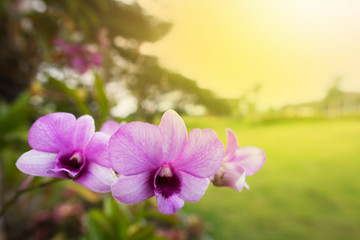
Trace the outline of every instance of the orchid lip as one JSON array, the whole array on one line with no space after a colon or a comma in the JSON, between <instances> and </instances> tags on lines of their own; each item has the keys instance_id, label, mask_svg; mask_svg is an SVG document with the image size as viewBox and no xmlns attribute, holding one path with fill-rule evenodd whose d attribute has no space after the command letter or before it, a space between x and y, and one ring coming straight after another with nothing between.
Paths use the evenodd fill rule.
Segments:
<instances>
[{"instance_id":1,"label":"orchid lip","mask_svg":"<svg viewBox=\"0 0 360 240\"><path fill-rule=\"evenodd\" d=\"M155 192L160 193L165 198L167 198L171 196L180 192L181 188L181 180L178 175L175 172L170 165L163 165L157 172L154 177L154 182Z\"/></svg>"},{"instance_id":2,"label":"orchid lip","mask_svg":"<svg viewBox=\"0 0 360 240\"><path fill-rule=\"evenodd\" d=\"M55 172L59 172L63 171L67 173L68 177L73 179L78 177L81 173L85 165L86 160L81 151L76 151L69 154L70 153L59 153L59 154L56 160L55 169L52 170Z\"/></svg>"}]
</instances>

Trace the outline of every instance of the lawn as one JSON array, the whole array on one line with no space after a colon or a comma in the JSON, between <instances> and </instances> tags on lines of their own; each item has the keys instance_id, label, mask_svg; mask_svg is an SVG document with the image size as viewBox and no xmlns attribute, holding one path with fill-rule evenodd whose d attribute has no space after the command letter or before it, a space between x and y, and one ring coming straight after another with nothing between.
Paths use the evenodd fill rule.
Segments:
<instances>
[{"instance_id":1,"label":"lawn","mask_svg":"<svg viewBox=\"0 0 360 240\"><path fill-rule=\"evenodd\" d=\"M186 203L183 212L200 214L204 221L212 238L217 239L320 239L360 239L360 120L327 120L286 122L274 124L252 126L234 120L214 118L184 118L189 129L196 127L214 129L226 145L225 127L232 128L238 136L240 145L244 146L251 145L263 148L268 158L264 166L256 175L246 178L251 190L245 189L240 193L228 188L219 188L211 187L200 202L194 203Z\"/></svg>"}]
</instances>

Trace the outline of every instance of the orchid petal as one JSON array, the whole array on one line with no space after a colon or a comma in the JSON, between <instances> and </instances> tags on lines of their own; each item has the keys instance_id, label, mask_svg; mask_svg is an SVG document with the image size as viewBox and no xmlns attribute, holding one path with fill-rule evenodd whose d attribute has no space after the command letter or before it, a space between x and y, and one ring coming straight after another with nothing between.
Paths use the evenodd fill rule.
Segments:
<instances>
[{"instance_id":1,"label":"orchid petal","mask_svg":"<svg viewBox=\"0 0 360 240\"><path fill-rule=\"evenodd\" d=\"M127 204L133 204L141 202L155 195L154 194L153 178L150 172L146 172L137 175L129 176L121 176L117 182L112 185L112 193L114 198L122 203Z\"/></svg>"},{"instance_id":2,"label":"orchid petal","mask_svg":"<svg viewBox=\"0 0 360 240\"><path fill-rule=\"evenodd\" d=\"M95 127L94 120L91 116L87 115L84 115L77 119L76 122L75 134L74 143L76 149L84 149L86 145L87 145L95 131Z\"/></svg>"},{"instance_id":3,"label":"orchid petal","mask_svg":"<svg viewBox=\"0 0 360 240\"><path fill-rule=\"evenodd\" d=\"M103 132L111 136L124 124L126 123L121 123L121 124L115 121L109 120L110 121L106 121L102 126L100 130L100 132Z\"/></svg>"},{"instance_id":4,"label":"orchid petal","mask_svg":"<svg viewBox=\"0 0 360 240\"><path fill-rule=\"evenodd\" d=\"M223 146L217 135L214 130L206 129L202 130L198 129L193 129L189 135L189 140L186 145L182 154L177 161L173 163L174 168L200 178L210 177L216 173L222 162L224 155L224 151Z\"/></svg>"},{"instance_id":5,"label":"orchid petal","mask_svg":"<svg viewBox=\"0 0 360 240\"><path fill-rule=\"evenodd\" d=\"M240 192L241 192L244 186L248 189L249 189L249 187L247 183L245 181L246 172L244 169L244 171L236 181L235 181L233 186L231 187L234 189ZM225 176L226 179L226 177L230 177L231 173L227 174L224 175L228 175L230 176ZM240 172L237 173L240 174Z\"/></svg>"},{"instance_id":6,"label":"orchid petal","mask_svg":"<svg viewBox=\"0 0 360 240\"><path fill-rule=\"evenodd\" d=\"M110 137L108 134L101 132L96 132L92 137L86 148L85 154L88 161L92 161L97 163L105 167L112 167L109 158L107 148Z\"/></svg>"},{"instance_id":7,"label":"orchid petal","mask_svg":"<svg viewBox=\"0 0 360 240\"><path fill-rule=\"evenodd\" d=\"M57 154L38 151L36 150L31 150L27 152L26 152L20 156L16 163L17 168L21 171L27 174L37 176L49 177L68 178L66 174L67 173L60 172L56 173L51 170L55 168L55 163L57 155Z\"/></svg>"},{"instance_id":8,"label":"orchid petal","mask_svg":"<svg viewBox=\"0 0 360 240\"><path fill-rule=\"evenodd\" d=\"M214 177L213 180L213 184L216 186L226 186L232 188L237 191L241 192L243 187L249 188L249 187L245 181L246 171L245 169L235 163L226 163L222 165L222 166Z\"/></svg>"},{"instance_id":9,"label":"orchid petal","mask_svg":"<svg viewBox=\"0 0 360 240\"><path fill-rule=\"evenodd\" d=\"M75 178L74 181L95 192L103 193L111 191L111 186L117 179L115 174L113 170L109 168L104 167L92 162L88 162L86 166L83 171L78 178Z\"/></svg>"},{"instance_id":10,"label":"orchid petal","mask_svg":"<svg viewBox=\"0 0 360 240\"><path fill-rule=\"evenodd\" d=\"M234 132L230 129L226 129L227 137L228 141L227 144L227 148L225 154L225 158L228 159L234 154L238 146L238 143L237 138Z\"/></svg>"},{"instance_id":11,"label":"orchid petal","mask_svg":"<svg viewBox=\"0 0 360 240\"><path fill-rule=\"evenodd\" d=\"M208 178L198 178L184 172L179 172L181 175L182 180L181 191L179 194L180 198L186 201L195 202L199 201L201 198L205 193L209 185L210 181Z\"/></svg>"},{"instance_id":12,"label":"orchid petal","mask_svg":"<svg viewBox=\"0 0 360 240\"><path fill-rule=\"evenodd\" d=\"M175 194L172 195L166 198L161 194L160 193L156 193L156 199L159 211L164 214L172 214L176 212L178 210L183 207L184 203L184 200L180 198Z\"/></svg>"},{"instance_id":13,"label":"orchid petal","mask_svg":"<svg viewBox=\"0 0 360 240\"><path fill-rule=\"evenodd\" d=\"M44 116L40 118L34 123L30 129L28 137L28 141L30 146L34 149L40 151L55 153L74 147L73 140L76 124L76 118L71 114L58 112L60 113L52 113Z\"/></svg>"},{"instance_id":14,"label":"orchid petal","mask_svg":"<svg viewBox=\"0 0 360 240\"><path fill-rule=\"evenodd\" d=\"M172 110L167 110L164 114L159 125L160 134L163 140L163 146L162 144L163 151L162 160L165 162L170 162L176 159L182 152L184 147L187 140L187 130L185 124L183 120L176 112Z\"/></svg>"},{"instance_id":15,"label":"orchid petal","mask_svg":"<svg viewBox=\"0 0 360 240\"><path fill-rule=\"evenodd\" d=\"M161 153L161 138L157 126L146 123L138 122L132 122L121 127L111 138L109 144L109 156L113 167L118 173L126 176L133 175L156 169L161 165L160 157Z\"/></svg>"},{"instance_id":16,"label":"orchid petal","mask_svg":"<svg viewBox=\"0 0 360 240\"><path fill-rule=\"evenodd\" d=\"M235 153L235 156L231 162L235 164L239 165L246 169L246 176L250 176L257 172L264 164L265 162L265 154L263 150L259 148L251 146L247 146L247 147L238 148Z\"/></svg>"}]
</instances>

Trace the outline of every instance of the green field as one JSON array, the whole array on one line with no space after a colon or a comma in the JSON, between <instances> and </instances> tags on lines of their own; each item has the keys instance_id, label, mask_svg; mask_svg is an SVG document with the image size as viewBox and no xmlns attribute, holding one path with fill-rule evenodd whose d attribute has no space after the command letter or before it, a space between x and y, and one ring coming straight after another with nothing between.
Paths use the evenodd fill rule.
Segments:
<instances>
[{"instance_id":1,"label":"green field","mask_svg":"<svg viewBox=\"0 0 360 240\"><path fill-rule=\"evenodd\" d=\"M184 209L187 214L195 213L201 216L212 238L217 239L327 239L360 239L360 120L330 120L302 121L253 126L232 120L212 118L184 118L189 130L196 127L215 129L226 145L225 127L232 128L238 136L240 145L244 146L251 145L263 148L268 158L264 166L256 175L246 178L251 190L244 189L241 194L231 189L210 187L201 201L196 203L186 203Z\"/></svg>"}]
</instances>

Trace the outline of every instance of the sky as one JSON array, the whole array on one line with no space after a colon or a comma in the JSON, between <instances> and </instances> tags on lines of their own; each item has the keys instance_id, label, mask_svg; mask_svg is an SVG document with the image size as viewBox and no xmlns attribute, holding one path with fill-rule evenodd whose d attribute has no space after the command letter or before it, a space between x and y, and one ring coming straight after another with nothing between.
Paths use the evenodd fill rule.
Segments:
<instances>
[{"instance_id":1,"label":"sky","mask_svg":"<svg viewBox=\"0 0 360 240\"><path fill-rule=\"evenodd\" d=\"M197 81L199 86L213 90L216 94L222 97L235 98L240 97L259 83L262 87L259 94L259 105L264 108L271 107L279 107L285 104L319 100L325 96L327 90L338 76L342 78L341 87L348 91L360 91L360 1L356 0L205 0L140 0L140 4L150 13L173 23L173 28L163 39L153 44L145 44L141 50L145 53L158 56L162 65Z\"/></svg>"}]
</instances>

